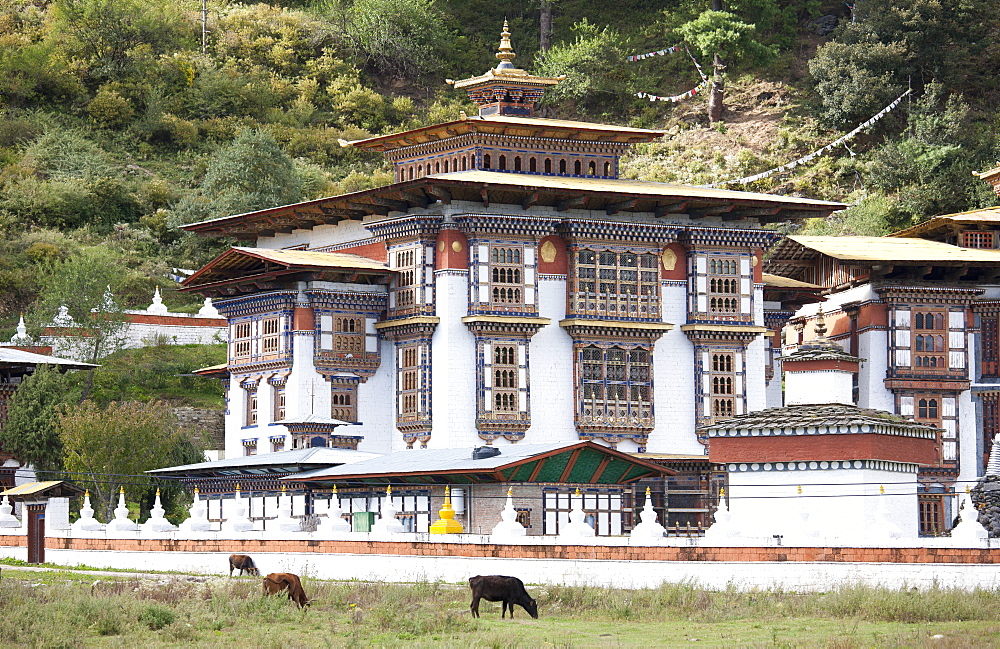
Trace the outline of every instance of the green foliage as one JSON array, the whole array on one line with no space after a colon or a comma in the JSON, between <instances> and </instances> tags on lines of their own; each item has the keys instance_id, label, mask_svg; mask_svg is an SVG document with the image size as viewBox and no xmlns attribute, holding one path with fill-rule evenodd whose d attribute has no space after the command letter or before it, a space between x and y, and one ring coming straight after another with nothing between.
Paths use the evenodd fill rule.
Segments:
<instances>
[{"instance_id":1,"label":"green foliage","mask_svg":"<svg viewBox=\"0 0 1000 649\"><path fill-rule=\"evenodd\" d=\"M175 612L171 608L155 603L151 603L140 614L138 620L150 629L155 631L163 628L173 623L177 617Z\"/></svg>"},{"instance_id":2,"label":"green foliage","mask_svg":"<svg viewBox=\"0 0 1000 649\"><path fill-rule=\"evenodd\" d=\"M821 102L818 115L822 124L834 128L842 128L868 118L900 94L906 87L902 84L897 73L902 64L905 52L901 44L872 42L849 44L833 41L820 47L808 64Z\"/></svg>"},{"instance_id":3,"label":"green foliage","mask_svg":"<svg viewBox=\"0 0 1000 649\"><path fill-rule=\"evenodd\" d=\"M900 211L897 199L873 193L849 208L827 219L810 219L800 233L819 236L869 236L873 237L884 236L908 223L906 215Z\"/></svg>"},{"instance_id":4,"label":"green foliage","mask_svg":"<svg viewBox=\"0 0 1000 649\"><path fill-rule=\"evenodd\" d=\"M150 483L151 479L143 472L161 467L163 461L186 436L178 429L176 419L168 406L162 402L116 402L103 409L89 400L78 405L64 408L57 417L57 429L65 451L65 469L76 475L78 481L88 486L95 497L95 509L101 513L99 517L107 521L117 499L120 485L128 483L130 495L134 495L137 488Z\"/></svg>"},{"instance_id":5,"label":"green foliage","mask_svg":"<svg viewBox=\"0 0 1000 649\"><path fill-rule=\"evenodd\" d=\"M59 370L51 366L41 365L18 389L9 401L6 422L0 429L0 448L15 455L23 461L32 464L39 472L60 472L63 468L63 446L56 427L58 409L70 399L69 381Z\"/></svg>"},{"instance_id":6,"label":"green foliage","mask_svg":"<svg viewBox=\"0 0 1000 649\"><path fill-rule=\"evenodd\" d=\"M575 39L571 43L553 45L536 70L539 75L553 77L566 74L566 79L556 86L547 90L543 100L545 105L567 108L566 104L591 113L615 113L631 101L634 82L634 71L623 62L626 55L625 40L620 33L607 27L600 28L584 19L574 26Z\"/></svg>"},{"instance_id":7,"label":"green foliage","mask_svg":"<svg viewBox=\"0 0 1000 649\"><path fill-rule=\"evenodd\" d=\"M678 32L701 57L706 59L717 55L729 65L752 66L769 63L776 55L776 48L765 45L758 40L757 30L754 24L741 21L734 13L708 10L703 12L695 19L679 27Z\"/></svg>"},{"instance_id":8,"label":"green foliage","mask_svg":"<svg viewBox=\"0 0 1000 649\"><path fill-rule=\"evenodd\" d=\"M451 37L440 14L435 8L433 0L354 0L343 14L346 37L367 67L381 74L397 77L413 77L434 73L440 65L440 53L444 42Z\"/></svg>"},{"instance_id":9,"label":"green foliage","mask_svg":"<svg viewBox=\"0 0 1000 649\"><path fill-rule=\"evenodd\" d=\"M118 351L102 359L100 367L94 371L90 397L98 405L105 406L114 401L138 401L161 400L176 406L187 406L207 408L223 408L224 402L221 388L217 379L193 375L194 370L222 363L226 361L226 348L224 342L213 345L187 345L165 344ZM75 384L82 386L86 377L78 373L73 378Z\"/></svg>"}]
</instances>

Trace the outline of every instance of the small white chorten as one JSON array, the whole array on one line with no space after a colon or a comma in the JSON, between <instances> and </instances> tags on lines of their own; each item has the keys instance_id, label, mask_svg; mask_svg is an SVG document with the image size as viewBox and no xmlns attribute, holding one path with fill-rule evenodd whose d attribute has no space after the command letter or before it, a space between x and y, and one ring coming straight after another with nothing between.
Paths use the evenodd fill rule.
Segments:
<instances>
[{"instance_id":1,"label":"small white chorten","mask_svg":"<svg viewBox=\"0 0 1000 649\"><path fill-rule=\"evenodd\" d=\"M254 527L253 522L248 519L246 515L247 508L244 500L241 495L240 485L236 485L235 496L233 506L233 514L228 517L222 524L221 531L228 532L243 532L253 530Z\"/></svg>"},{"instance_id":2,"label":"small white chorten","mask_svg":"<svg viewBox=\"0 0 1000 649\"><path fill-rule=\"evenodd\" d=\"M640 515L640 523L634 527L630 535L631 539L637 541L657 541L665 537L666 530L657 520L657 515L652 505L651 489L647 486L645 494L645 503Z\"/></svg>"},{"instance_id":3,"label":"small white chorten","mask_svg":"<svg viewBox=\"0 0 1000 649\"><path fill-rule=\"evenodd\" d=\"M391 486L387 486L386 494L381 507L379 519L372 524L371 532L373 535L386 536L395 534L404 533L405 529L401 521L396 518L397 510L393 502Z\"/></svg>"},{"instance_id":4,"label":"small white chorten","mask_svg":"<svg viewBox=\"0 0 1000 649\"><path fill-rule=\"evenodd\" d=\"M964 544L971 543L978 547L989 537L989 531L978 521L979 513L972 501L970 492L968 490L963 494L959 512L960 522L951 531L951 540L958 544Z\"/></svg>"},{"instance_id":5,"label":"small white chorten","mask_svg":"<svg viewBox=\"0 0 1000 649\"><path fill-rule=\"evenodd\" d=\"M13 506L10 505L8 497L4 494L2 502L0 502L0 528L17 528L21 526L21 522L12 514Z\"/></svg>"},{"instance_id":6,"label":"small white chorten","mask_svg":"<svg viewBox=\"0 0 1000 649\"><path fill-rule=\"evenodd\" d=\"M16 345L29 345L33 343L32 337L27 334L27 329L24 320L23 315L21 315L16 330L16 334L10 339L10 343Z\"/></svg>"},{"instance_id":7,"label":"small white chorten","mask_svg":"<svg viewBox=\"0 0 1000 649\"><path fill-rule=\"evenodd\" d=\"M151 510L149 519L141 526L144 531L151 532L167 532L176 530L178 528L170 523L164 516L165 511L162 507L159 488L157 489L153 508Z\"/></svg>"},{"instance_id":8,"label":"small white chorten","mask_svg":"<svg viewBox=\"0 0 1000 649\"><path fill-rule=\"evenodd\" d=\"M212 303L212 298L206 297L202 306L198 313L199 316L213 318L218 318L222 317Z\"/></svg>"},{"instance_id":9,"label":"small white chorten","mask_svg":"<svg viewBox=\"0 0 1000 649\"><path fill-rule=\"evenodd\" d=\"M69 308L65 305L61 305L56 316L53 319L53 324L59 327L71 327L76 326L75 320L73 318L69 313Z\"/></svg>"},{"instance_id":10,"label":"small white chorten","mask_svg":"<svg viewBox=\"0 0 1000 649\"><path fill-rule=\"evenodd\" d=\"M274 522L277 530L284 532L297 532L301 531L301 526L300 521L292 517L292 507L291 496L287 494L284 483L281 488L278 505L278 515Z\"/></svg>"},{"instance_id":11,"label":"small white chorten","mask_svg":"<svg viewBox=\"0 0 1000 649\"><path fill-rule=\"evenodd\" d=\"M125 501L124 489L122 486L120 489L118 506L114 509L114 519L108 523L106 530L119 532L126 531L134 531L139 530L139 525L135 522L128 518L129 511Z\"/></svg>"},{"instance_id":12,"label":"small white chorten","mask_svg":"<svg viewBox=\"0 0 1000 649\"><path fill-rule=\"evenodd\" d=\"M156 287L152 302L146 310L147 313L153 315L165 315L169 313L168 308L164 304L158 287Z\"/></svg>"},{"instance_id":13,"label":"small white chorten","mask_svg":"<svg viewBox=\"0 0 1000 649\"><path fill-rule=\"evenodd\" d=\"M328 533L330 532L337 533L352 532L351 524L342 518L343 513L336 487L334 485L332 497L329 502L326 518L321 521L317 528L318 532Z\"/></svg>"},{"instance_id":14,"label":"small white chorten","mask_svg":"<svg viewBox=\"0 0 1000 649\"><path fill-rule=\"evenodd\" d=\"M195 532L212 531L212 524L208 517L207 504L200 499L199 489L195 486L192 504L190 508L190 514L189 518L182 522L180 527L182 531Z\"/></svg>"},{"instance_id":15,"label":"small white chorten","mask_svg":"<svg viewBox=\"0 0 1000 649\"><path fill-rule=\"evenodd\" d=\"M94 510L91 505L89 489L85 494L83 503L79 511L80 515L79 519L70 526L73 531L104 531L105 525L99 522L94 516Z\"/></svg>"},{"instance_id":16,"label":"small white chorten","mask_svg":"<svg viewBox=\"0 0 1000 649\"><path fill-rule=\"evenodd\" d=\"M506 504L501 513L501 520L493 529L491 535L491 541L495 543L502 543L507 541L512 538L518 538L526 536L526 530L523 525L517 521L517 512L514 508L512 498L512 490L510 487L507 492Z\"/></svg>"},{"instance_id":17,"label":"small white chorten","mask_svg":"<svg viewBox=\"0 0 1000 649\"><path fill-rule=\"evenodd\" d=\"M563 527L557 537L560 541L569 542L580 541L586 539L595 537L596 534L594 528L586 522L586 514L583 510L583 496L577 487L576 493L570 498L573 506L569 514L569 523Z\"/></svg>"}]
</instances>

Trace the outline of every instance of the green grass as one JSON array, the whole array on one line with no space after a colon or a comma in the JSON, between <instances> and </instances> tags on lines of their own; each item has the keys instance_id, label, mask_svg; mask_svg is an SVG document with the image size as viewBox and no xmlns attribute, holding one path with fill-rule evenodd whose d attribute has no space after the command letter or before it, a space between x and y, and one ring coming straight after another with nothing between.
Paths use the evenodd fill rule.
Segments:
<instances>
[{"instance_id":1,"label":"green grass","mask_svg":"<svg viewBox=\"0 0 1000 649\"><path fill-rule=\"evenodd\" d=\"M965 592L940 588L923 593L846 586L834 592L807 594L782 591L708 591L689 584L667 584L655 589L629 590L587 587L528 587L539 603L540 620L532 620L519 608L516 620L499 620L499 604L482 603L480 620L470 618L468 589L461 585L434 583L398 584L302 580L315 605L303 613L283 597L262 598L258 579L171 575L158 579L104 577L60 571L30 572L8 569L0 583L0 645L42 647L113 646L328 647L615 647L650 646L747 647L993 647L1000 643L1000 591Z\"/></svg>"}]
</instances>

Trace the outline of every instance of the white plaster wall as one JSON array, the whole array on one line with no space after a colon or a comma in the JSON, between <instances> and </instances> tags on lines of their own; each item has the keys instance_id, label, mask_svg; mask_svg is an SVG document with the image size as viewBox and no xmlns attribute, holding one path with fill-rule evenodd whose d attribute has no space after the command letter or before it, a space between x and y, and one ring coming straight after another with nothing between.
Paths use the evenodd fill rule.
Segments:
<instances>
[{"instance_id":1,"label":"white plaster wall","mask_svg":"<svg viewBox=\"0 0 1000 649\"><path fill-rule=\"evenodd\" d=\"M884 330L871 330L859 334L858 339L859 350L858 355L865 360L861 365L859 373L859 407L869 408L891 412L895 413L895 402L892 392L885 388L884 382L888 367L888 332Z\"/></svg>"},{"instance_id":2,"label":"white plaster wall","mask_svg":"<svg viewBox=\"0 0 1000 649\"><path fill-rule=\"evenodd\" d=\"M372 238L371 233L363 226L375 219L368 217L363 221L342 221L336 225L320 225L311 230L295 230L289 234L277 234L272 237L259 237L257 243L257 247L271 249L307 245L311 248L315 248L359 240L367 240Z\"/></svg>"},{"instance_id":3,"label":"white plaster wall","mask_svg":"<svg viewBox=\"0 0 1000 649\"><path fill-rule=\"evenodd\" d=\"M782 381L782 364L778 361L773 361L773 377L770 381L766 383L765 392L765 408L772 408L784 406L784 395ZM765 352L765 361L767 357Z\"/></svg>"},{"instance_id":4,"label":"white plaster wall","mask_svg":"<svg viewBox=\"0 0 1000 649\"><path fill-rule=\"evenodd\" d=\"M838 403L843 404L853 404L852 393L852 373L832 370L822 370L818 371L792 371L786 373L785 382L785 404L790 405Z\"/></svg>"},{"instance_id":5,"label":"white plaster wall","mask_svg":"<svg viewBox=\"0 0 1000 649\"><path fill-rule=\"evenodd\" d=\"M779 534L788 536L791 544L798 538L812 534L850 544L865 544L868 533L879 520L885 519L900 529L905 538L916 539L918 535L918 509L915 472L909 473L871 469L781 470L759 471L733 470L729 464L729 505L733 520L744 536L761 538ZM886 493L879 493L882 486Z\"/></svg>"},{"instance_id":6,"label":"white plaster wall","mask_svg":"<svg viewBox=\"0 0 1000 649\"><path fill-rule=\"evenodd\" d=\"M578 435L574 423L574 386L572 338L558 323L565 318L566 296L566 276L541 276L538 285L539 316L551 319L551 324L541 328L531 339L529 353L531 427L526 431L524 443L542 443L578 440Z\"/></svg>"},{"instance_id":7,"label":"white plaster wall","mask_svg":"<svg viewBox=\"0 0 1000 649\"><path fill-rule=\"evenodd\" d=\"M257 436L256 427L244 429L243 425L245 416L246 398L246 393L239 383L239 377L233 375L230 382L227 410L224 418L225 436L225 459L243 456L244 450L241 442L243 438Z\"/></svg>"},{"instance_id":8,"label":"white plaster wall","mask_svg":"<svg viewBox=\"0 0 1000 649\"><path fill-rule=\"evenodd\" d=\"M428 448L448 448L481 446L484 441L478 437L475 425L476 411L476 354L474 337L460 319L468 314L468 272L450 271L439 271L435 273L436 313L440 320L432 338L432 419L433 433Z\"/></svg>"},{"instance_id":9,"label":"white plaster wall","mask_svg":"<svg viewBox=\"0 0 1000 649\"><path fill-rule=\"evenodd\" d=\"M313 578L397 582L436 581L463 583L473 574L517 574L530 584L609 586L624 588L654 588L664 583L689 583L709 589L722 590L732 587L741 590L778 588L802 591L824 591L850 584L862 584L893 589L916 587L922 590L943 587L971 590L978 588L993 590L1000 587L1000 564L924 564L821 562L748 562L620 561L442 556L417 556L381 554L258 553L253 555L262 572L290 572ZM204 553L169 552L158 557L152 552L91 551L46 549L46 560L66 566L85 565L106 568L141 570L168 565L174 570L196 573L224 575L228 572L228 552ZM22 547L0 547L0 556L26 560L27 550Z\"/></svg>"},{"instance_id":10,"label":"white plaster wall","mask_svg":"<svg viewBox=\"0 0 1000 649\"><path fill-rule=\"evenodd\" d=\"M963 493L966 485L973 486L976 479L984 473L984 467L981 467L982 461L981 450L977 449L977 444L979 435L975 403L973 399L971 390L965 390L959 394L957 402L959 414L959 473L957 490Z\"/></svg>"},{"instance_id":11,"label":"white plaster wall","mask_svg":"<svg viewBox=\"0 0 1000 649\"><path fill-rule=\"evenodd\" d=\"M335 432L339 434L354 435L363 435L364 439L359 443L358 450L376 453L386 453L406 449L402 436L395 429L395 345L391 340L380 339L380 364L375 374L366 381L359 383L357 390L359 425L338 427ZM329 393L330 385L326 383L328 392L327 401L331 398ZM326 409L327 417L331 410Z\"/></svg>"},{"instance_id":12,"label":"white plaster wall","mask_svg":"<svg viewBox=\"0 0 1000 649\"><path fill-rule=\"evenodd\" d=\"M146 346L160 337L164 337L173 344L209 344L224 343L226 339L226 325L212 326L168 325L164 324L132 323L128 326L125 348L138 348ZM170 316L182 317L187 314L170 314Z\"/></svg>"},{"instance_id":13,"label":"white plaster wall","mask_svg":"<svg viewBox=\"0 0 1000 649\"><path fill-rule=\"evenodd\" d=\"M658 453L704 454L706 447L698 442L695 434L694 381L694 346L680 329L680 325L687 321L687 283L661 283L662 305L662 322L675 324L675 328L663 334L654 346L654 410L656 426L649 437L647 451Z\"/></svg>"}]
</instances>

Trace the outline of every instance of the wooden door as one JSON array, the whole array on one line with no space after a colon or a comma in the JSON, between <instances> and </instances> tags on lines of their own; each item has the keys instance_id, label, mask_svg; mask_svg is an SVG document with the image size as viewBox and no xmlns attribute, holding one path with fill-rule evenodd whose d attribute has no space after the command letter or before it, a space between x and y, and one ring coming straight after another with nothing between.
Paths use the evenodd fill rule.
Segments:
<instances>
[{"instance_id":1,"label":"wooden door","mask_svg":"<svg viewBox=\"0 0 1000 649\"><path fill-rule=\"evenodd\" d=\"M28 519L28 563L35 564L44 563L45 527L45 504L26 504L25 508Z\"/></svg>"}]
</instances>

